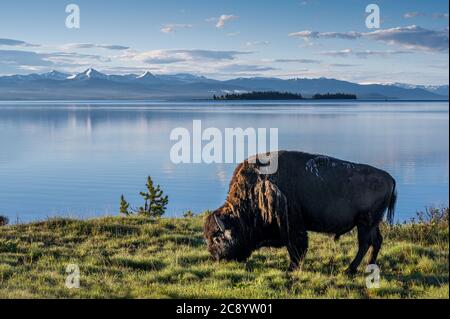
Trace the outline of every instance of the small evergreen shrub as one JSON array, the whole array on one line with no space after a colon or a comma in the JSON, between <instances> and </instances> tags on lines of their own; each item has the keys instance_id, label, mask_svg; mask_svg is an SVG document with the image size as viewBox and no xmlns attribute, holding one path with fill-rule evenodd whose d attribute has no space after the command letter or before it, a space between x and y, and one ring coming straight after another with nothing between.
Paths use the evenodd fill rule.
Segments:
<instances>
[{"instance_id":1,"label":"small evergreen shrub","mask_svg":"<svg viewBox=\"0 0 450 319\"><path fill-rule=\"evenodd\" d=\"M140 194L144 200L144 205L139 207L134 210L130 210L130 205L125 199L124 195L121 196L120 203L120 213L126 216L128 216L134 213L145 216L150 217L161 217L165 212L169 201L167 194L166 196L159 185L155 186L151 177L152 176L148 176L146 185L147 189L145 192L140 192Z\"/></svg>"}]
</instances>

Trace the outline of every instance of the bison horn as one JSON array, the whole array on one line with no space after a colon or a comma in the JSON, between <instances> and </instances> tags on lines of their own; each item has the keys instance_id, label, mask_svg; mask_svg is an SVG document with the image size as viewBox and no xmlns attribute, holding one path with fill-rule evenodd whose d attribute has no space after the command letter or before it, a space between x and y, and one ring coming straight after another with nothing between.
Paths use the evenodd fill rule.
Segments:
<instances>
[{"instance_id":1,"label":"bison horn","mask_svg":"<svg viewBox=\"0 0 450 319\"><path fill-rule=\"evenodd\" d=\"M214 216L215 221L219 228L221 232L225 232L225 225L223 223L220 219L221 218L218 218L216 214L213 214Z\"/></svg>"}]
</instances>

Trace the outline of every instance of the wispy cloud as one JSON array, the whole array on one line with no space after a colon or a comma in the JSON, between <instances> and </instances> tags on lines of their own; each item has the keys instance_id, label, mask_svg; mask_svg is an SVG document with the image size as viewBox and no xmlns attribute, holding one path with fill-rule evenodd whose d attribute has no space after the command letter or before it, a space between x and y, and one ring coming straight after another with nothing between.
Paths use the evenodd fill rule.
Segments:
<instances>
[{"instance_id":1,"label":"wispy cloud","mask_svg":"<svg viewBox=\"0 0 450 319\"><path fill-rule=\"evenodd\" d=\"M233 32L225 34L229 37L234 37L240 35L240 32Z\"/></svg>"},{"instance_id":2,"label":"wispy cloud","mask_svg":"<svg viewBox=\"0 0 450 319\"><path fill-rule=\"evenodd\" d=\"M38 52L22 50L0 50L0 65L1 69L5 69L13 73L20 73L24 70L39 71L48 70L48 68L66 70L95 65L111 62L110 58L97 55L84 54L73 52Z\"/></svg>"},{"instance_id":3,"label":"wispy cloud","mask_svg":"<svg viewBox=\"0 0 450 319\"><path fill-rule=\"evenodd\" d=\"M306 40L312 39L327 38L335 38L346 39L350 40L359 38L363 36L363 33L353 31L349 32L322 32L305 30L305 31L294 32L289 34L289 36L302 38Z\"/></svg>"},{"instance_id":4,"label":"wispy cloud","mask_svg":"<svg viewBox=\"0 0 450 319\"><path fill-rule=\"evenodd\" d=\"M52 52L50 53L40 53L40 57L41 56L47 59L56 63L70 62L70 64L77 64L77 61L80 62L87 60L98 62L111 62L111 58L99 55L87 54L80 53L74 52Z\"/></svg>"},{"instance_id":5,"label":"wispy cloud","mask_svg":"<svg viewBox=\"0 0 450 319\"><path fill-rule=\"evenodd\" d=\"M208 22L212 22L216 23L216 28L223 28L227 22L238 19L239 18L237 15L229 14L223 14L219 17L212 17L207 19Z\"/></svg>"},{"instance_id":6,"label":"wispy cloud","mask_svg":"<svg viewBox=\"0 0 450 319\"><path fill-rule=\"evenodd\" d=\"M186 29L191 28L194 26L191 24L166 24L159 30L163 33L173 33L177 31L179 29Z\"/></svg>"},{"instance_id":7,"label":"wispy cloud","mask_svg":"<svg viewBox=\"0 0 450 319\"><path fill-rule=\"evenodd\" d=\"M67 44L63 46L63 48L68 50L83 49L87 49L98 48L110 50L126 50L130 48L128 46L118 45L99 44L89 43L70 43L72 44Z\"/></svg>"},{"instance_id":8,"label":"wispy cloud","mask_svg":"<svg viewBox=\"0 0 450 319\"><path fill-rule=\"evenodd\" d=\"M38 67L43 66L52 66L54 62L47 60L45 56L42 55L35 52L30 51L14 50L0 50L0 64L13 65L21 67L24 66L34 66Z\"/></svg>"},{"instance_id":9,"label":"wispy cloud","mask_svg":"<svg viewBox=\"0 0 450 319\"><path fill-rule=\"evenodd\" d=\"M186 49L173 49L171 50L154 50L143 52L129 52L122 56L123 59L129 59L137 61L141 61L150 64L167 64L190 61L207 61L234 60L237 56L249 54L252 52L234 51L203 50L199 49L188 50Z\"/></svg>"},{"instance_id":10,"label":"wispy cloud","mask_svg":"<svg viewBox=\"0 0 450 319\"><path fill-rule=\"evenodd\" d=\"M155 67L150 67L146 66L142 65L144 66L129 66L125 67L121 66L110 66L103 68L103 72L105 72L109 74L141 74L145 72L146 71L159 71L159 68Z\"/></svg>"},{"instance_id":11,"label":"wispy cloud","mask_svg":"<svg viewBox=\"0 0 450 319\"><path fill-rule=\"evenodd\" d=\"M334 67L342 68L355 67L359 66L361 65L355 64L347 64L339 63L335 63L333 64L329 64L329 66Z\"/></svg>"},{"instance_id":12,"label":"wispy cloud","mask_svg":"<svg viewBox=\"0 0 450 319\"><path fill-rule=\"evenodd\" d=\"M378 30L364 35L365 37L380 41L386 42L390 44L397 44L412 49L416 49L448 52L449 44L449 32L448 28L442 31L425 29L414 25L413 26L392 28L384 30Z\"/></svg>"},{"instance_id":13,"label":"wispy cloud","mask_svg":"<svg viewBox=\"0 0 450 319\"><path fill-rule=\"evenodd\" d=\"M433 30L427 29L414 25L406 27L399 27L363 33L354 31L348 32L328 32L306 31L302 31L290 33L289 36L302 38L306 40L312 39L327 38L325 39L336 38L350 40L354 40L360 38L364 38L402 46L411 49L416 49L420 50L448 52L449 40L449 32L448 28L444 30Z\"/></svg>"},{"instance_id":14,"label":"wispy cloud","mask_svg":"<svg viewBox=\"0 0 450 319\"><path fill-rule=\"evenodd\" d=\"M352 49L345 49L341 50L335 50L325 51L320 54L334 57L347 57L353 54L353 53Z\"/></svg>"},{"instance_id":15,"label":"wispy cloud","mask_svg":"<svg viewBox=\"0 0 450 319\"><path fill-rule=\"evenodd\" d=\"M423 13L417 12L406 12L403 16L404 18L409 19L414 18L419 16L423 16Z\"/></svg>"},{"instance_id":16,"label":"wispy cloud","mask_svg":"<svg viewBox=\"0 0 450 319\"><path fill-rule=\"evenodd\" d=\"M321 63L321 61L313 59L277 59L273 61L277 63L294 63L311 64L317 64Z\"/></svg>"},{"instance_id":17,"label":"wispy cloud","mask_svg":"<svg viewBox=\"0 0 450 319\"><path fill-rule=\"evenodd\" d=\"M248 47L262 46L266 46L270 44L270 42L268 41L249 41L248 43L247 41L245 45Z\"/></svg>"},{"instance_id":18,"label":"wispy cloud","mask_svg":"<svg viewBox=\"0 0 450 319\"><path fill-rule=\"evenodd\" d=\"M433 13L415 12L407 12L402 16L406 19L410 19L418 17L431 17L434 19L447 19L449 18L449 14L447 13Z\"/></svg>"},{"instance_id":19,"label":"wispy cloud","mask_svg":"<svg viewBox=\"0 0 450 319\"><path fill-rule=\"evenodd\" d=\"M438 19L449 19L449 14L447 13L433 13L432 16L433 18Z\"/></svg>"},{"instance_id":20,"label":"wispy cloud","mask_svg":"<svg viewBox=\"0 0 450 319\"><path fill-rule=\"evenodd\" d=\"M382 57L386 57L394 55L406 54L410 54L414 52L410 51L402 50L385 50L383 51L371 50L355 51L351 49L342 49L344 50L328 51L321 52L322 55L325 55L335 57L344 57L355 56L361 58L376 57L374 56Z\"/></svg>"},{"instance_id":21,"label":"wispy cloud","mask_svg":"<svg viewBox=\"0 0 450 319\"><path fill-rule=\"evenodd\" d=\"M254 72L264 72L269 71L276 70L276 68L269 66L264 65L246 64L231 64L220 67L219 70L222 71L231 73Z\"/></svg>"},{"instance_id":22,"label":"wispy cloud","mask_svg":"<svg viewBox=\"0 0 450 319\"><path fill-rule=\"evenodd\" d=\"M300 6L304 6L314 4L318 4L318 1L314 0L302 0L304 1L300 1L299 4Z\"/></svg>"},{"instance_id":23,"label":"wispy cloud","mask_svg":"<svg viewBox=\"0 0 450 319\"><path fill-rule=\"evenodd\" d=\"M40 45L34 44L33 44L20 40L4 38L0 38L0 46L6 46L25 47L36 47Z\"/></svg>"}]
</instances>

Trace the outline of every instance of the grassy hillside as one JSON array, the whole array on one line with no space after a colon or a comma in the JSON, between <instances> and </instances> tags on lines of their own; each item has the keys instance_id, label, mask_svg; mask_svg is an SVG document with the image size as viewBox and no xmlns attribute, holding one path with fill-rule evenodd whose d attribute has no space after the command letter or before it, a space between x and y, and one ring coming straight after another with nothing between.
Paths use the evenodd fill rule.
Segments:
<instances>
[{"instance_id":1,"label":"grassy hillside","mask_svg":"<svg viewBox=\"0 0 450 319\"><path fill-rule=\"evenodd\" d=\"M31 224L0 227L0 298L33 298L37 297L78 298L293 298L449 298L449 239L447 210L447 220L420 222L414 225L402 225L383 229L385 241L379 260L381 268L381 288L368 290L365 285L364 264L355 279L343 275L344 270L355 254L356 242L354 233L344 236L336 244L330 236L311 234L310 249L302 270L288 273L288 257L285 249L265 249L255 252L246 263L212 261L206 251L201 232L202 218L168 219L151 220L139 217L104 218L85 221L65 220L53 220ZM81 272L81 288L68 290L65 285L67 264L78 264Z\"/></svg>"}]
</instances>

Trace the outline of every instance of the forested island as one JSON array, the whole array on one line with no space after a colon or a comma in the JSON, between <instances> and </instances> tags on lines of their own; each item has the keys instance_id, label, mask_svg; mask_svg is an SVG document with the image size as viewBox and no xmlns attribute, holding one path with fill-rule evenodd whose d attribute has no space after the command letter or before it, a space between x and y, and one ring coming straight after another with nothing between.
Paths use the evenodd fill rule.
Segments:
<instances>
[{"instance_id":1,"label":"forested island","mask_svg":"<svg viewBox=\"0 0 450 319\"><path fill-rule=\"evenodd\" d=\"M213 97L214 100L298 100L309 99L304 97L299 93L282 92L272 91L252 91L254 92L235 93L231 93L219 96L215 95ZM311 99L317 100L326 99L341 99L354 100L358 98L355 94L337 93L327 93L325 94L317 94L313 95Z\"/></svg>"},{"instance_id":2,"label":"forested island","mask_svg":"<svg viewBox=\"0 0 450 319\"><path fill-rule=\"evenodd\" d=\"M354 94L339 93L335 93L331 94L332 93L328 93L326 94L315 94L313 97L313 99L349 99L356 100L357 98L358 97Z\"/></svg>"},{"instance_id":3,"label":"forested island","mask_svg":"<svg viewBox=\"0 0 450 319\"><path fill-rule=\"evenodd\" d=\"M231 94L227 94L219 96L214 95L213 98L215 100L296 100L303 99L302 95L300 94L284 92L268 91L263 91L259 92L255 91L256 92L235 93Z\"/></svg>"}]
</instances>

